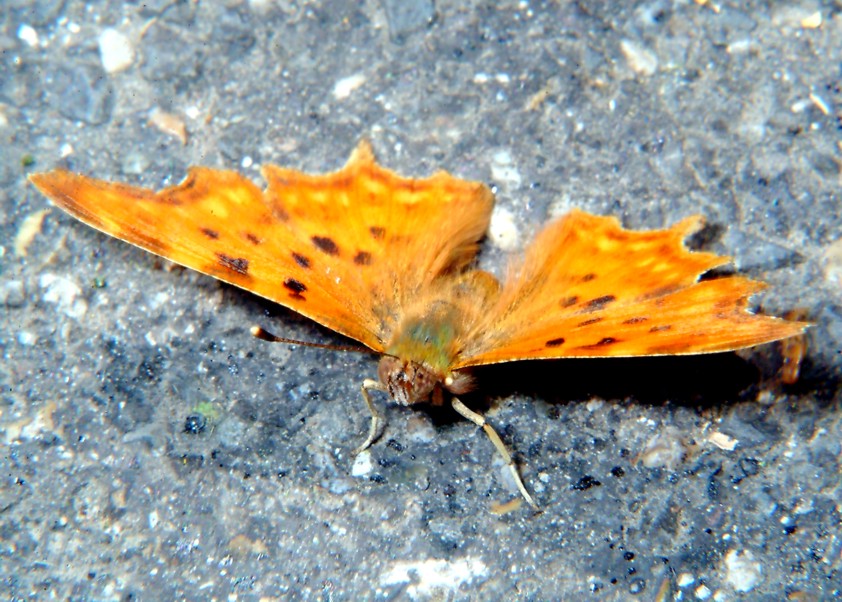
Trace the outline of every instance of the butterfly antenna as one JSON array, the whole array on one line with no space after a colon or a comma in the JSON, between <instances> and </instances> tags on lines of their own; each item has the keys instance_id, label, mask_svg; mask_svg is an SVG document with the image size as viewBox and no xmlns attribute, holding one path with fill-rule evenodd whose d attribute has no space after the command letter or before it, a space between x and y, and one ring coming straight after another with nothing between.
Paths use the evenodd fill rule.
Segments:
<instances>
[{"instance_id":1,"label":"butterfly antenna","mask_svg":"<svg viewBox=\"0 0 842 602\"><path fill-rule=\"evenodd\" d=\"M251 334L255 337L262 340L275 343L281 343L333 350L336 351L362 353L375 354L375 351L366 347L358 346L347 346L309 342L277 336L259 326L253 326L250 330Z\"/></svg>"}]
</instances>

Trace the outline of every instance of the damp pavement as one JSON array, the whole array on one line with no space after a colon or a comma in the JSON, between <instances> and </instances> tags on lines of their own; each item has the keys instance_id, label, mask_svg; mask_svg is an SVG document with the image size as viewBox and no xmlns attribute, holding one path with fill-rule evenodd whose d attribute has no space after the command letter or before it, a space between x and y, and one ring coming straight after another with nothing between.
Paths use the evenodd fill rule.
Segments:
<instances>
[{"instance_id":1,"label":"damp pavement","mask_svg":"<svg viewBox=\"0 0 842 602\"><path fill-rule=\"evenodd\" d=\"M105 3L5 1L0 36L0 211L3 233L0 249L0 592L8 600L312 600L557 600L830 600L842 590L842 528L840 524L840 372L842 368L842 211L840 204L842 17L838 3L614 2L273 1ZM370 139L383 165L419 177L441 169L494 186L498 201L481 265L499 273L542 223L573 208L618 216L628 228L659 228L700 212L710 224L691 244L733 257L737 269L772 286L753 302L770 314L800 309L814 322L798 383L782 384L780 345L705 357L539 362L479 370L480 390L465 402L486 414L512 449L542 512L516 505L517 493L488 440L472 425L448 413L387 408L388 430L368 454L352 457L369 423L358 385L377 373L374 356L266 344L249 336L252 323L304 341L343 344L342 338L289 311L100 235L56 210L26 181L27 174L60 166L99 177L157 188L180 181L190 164L235 169L256 178L265 161L316 172L338 169L361 137Z\"/></svg>"}]
</instances>

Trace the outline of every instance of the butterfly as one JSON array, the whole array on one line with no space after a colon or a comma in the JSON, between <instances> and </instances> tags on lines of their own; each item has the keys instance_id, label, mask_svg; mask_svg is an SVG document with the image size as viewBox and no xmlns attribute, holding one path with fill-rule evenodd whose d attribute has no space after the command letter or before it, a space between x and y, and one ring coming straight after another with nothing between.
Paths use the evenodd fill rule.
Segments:
<instances>
[{"instance_id":1,"label":"butterfly","mask_svg":"<svg viewBox=\"0 0 842 602\"><path fill-rule=\"evenodd\" d=\"M264 190L237 172L193 166L181 184L158 191L98 180L59 169L29 176L32 183L56 205L92 227L175 262L281 304L381 354L377 380L364 380L361 392L372 416L368 435L357 453L374 443L383 422L369 392L384 392L400 405L444 404L446 396L456 411L483 429L505 460L524 499L535 506L504 443L482 415L467 408L457 397L473 389L472 367L519 360L699 354L734 350L800 335L808 324L751 313L748 300L766 285L735 275L701 279L702 275L731 261L729 257L687 250L683 241L703 226L702 216L687 217L667 230L627 231L615 217L602 217L575 210L545 226L519 259L512 262L503 282L474 266L475 254L489 224L494 198L486 184L459 179L442 170L424 179L406 178L376 163L370 144L363 140L340 171L316 176L272 165L263 166ZM253 334L269 341L288 341L255 327Z\"/></svg>"}]
</instances>

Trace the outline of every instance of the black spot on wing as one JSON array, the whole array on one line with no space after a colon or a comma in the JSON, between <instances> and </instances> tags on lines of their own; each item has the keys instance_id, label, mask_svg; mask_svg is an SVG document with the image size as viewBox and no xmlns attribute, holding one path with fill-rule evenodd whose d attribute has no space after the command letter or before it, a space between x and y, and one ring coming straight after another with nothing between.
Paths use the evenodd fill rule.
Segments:
<instances>
[{"instance_id":1,"label":"black spot on wing","mask_svg":"<svg viewBox=\"0 0 842 602\"><path fill-rule=\"evenodd\" d=\"M283 285L290 293L290 297L300 300L306 300L302 293L307 291L307 288L305 284L295 279L291 278L284 279Z\"/></svg>"},{"instance_id":2,"label":"black spot on wing","mask_svg":"<svg viewBox=\"0 0 842 602\"><path fill-rule=\"evenodd\" d=\"M668 285L652 290L641 296L639 300L646 300L657 299L665 296L675 292L680 288L674 285Z\"/></svg>"},{"instance_id":3,"label":"black spot on wing","mask_svg":"<svg viewBox=\"0 0 842 602\"><path fill-rule=\"evenodd\" d=\"M557 338L546 341L545 345L548 347L557 347L565 343L565 339L560 337L558 338Z\"/></svg>"},{"instance_id":4,"label":"black spot on wing","mask_svg":"<svg viewBox=\"0 0 842 602\"><path fill-rule=\"evenodd\" d=\"M385 228L377 226L373 226L368 229L374 239L379 240L383 239L385 235Z\"/></svg>"},{"instance_id":5,"label":"black spot on wing","mask_svg":"<svg viewBox=\"0 0 842 602\"><path fill-rule=\"evenodd\" d=\"M603 318L601 317L596 317L579 323L575 326L580 327L582 327L594 324L599 322L603 320Z\"/></svg>"},{"instance_id":6,"label":"black spot on wing","mask_svg":"<svg viewBox=\"0 0 842 602\"><path fill-rule=\"evenodd\" d=\"M596 343L588 345L584 345L579 347L581 349L586 349L590 350L599 348L609 346L620 341L612 337L605 337Z\"/></svg>"},{"instance_id":7,"label":"black spot on wing","mask_svg":"<svg viewBox=\"0 0 842 602\"><path fill-rule=\"evenodd\" d=\"M592 281L596 278L596 274L593 273L589 273L582 276L581 281L582 282L584 283Z\"/></svg>"},{"instance_id":8,"label":"black spot on wing","mask_svg":"<svg viewBox=\"0 0 842 602\"><path fill-rule=\"evenodd\" d=\"M332 238L323 236L313 236L311 239L314 245L320 250L328 255L335 256L339 254L339 248Z\"/></svg>"},{"instance_id":9,"label":"black spot on wing","mask_svg":"<svg viewBox=\"0 0 842 602\"><path fill-rule=\"evenodd\" d=\"M646 321L649 319L646 317L635 317L626 320L622 322L623 324L630 325L638 324Z\"/></svg>"},{"instance_id":10,"label":"black spot on wing","mask_svg":"<svg viewBox=\"0 0 842 602\"><path fill-rule=\"evenodd\" d=\"M309 258L296 252L292 252L292 256L296 263L302 268L309 269L311 265L311 262Z\"/></svg>"},{"instance_id":11,"label":"black spot on wing","mask_svg":"<svg viewBox=\"0 0 842 602\"><path fill-rule=\"evenodd\" d=\"M212 229L203 227L200 230L205 236L213 240L217 240L219 237L219 233L216 231Z\"/></svg>"},{"instance_id":12,"label":"black spot on wing","mask_svg":"<svg viewBox=\"0 0 842 602\"><path fill-rule=\"evenodd\" d=\"M670 325L660 325L658 326L654 326L649 329L649 332L652 333L661 332L671 330L672 326Z\"/></svg>"},{"instance_id":13,"label":"black spot on wing","mask_svg":"<svg viewBox=\"0 0 842 602\"><path fill-rule=\"evenodd\" d=\"M579 300L578 296L572 296L561 299L560 304L562 308L567 308L577 304Z\"/></svg>"},{"instance_id":14,"label":"black spot on wing","mask_svg":"<svg viewBox=\"0 0 842 602\"><path fill-rule=\"evenodd\" d=\"M371 264L371 260L372 258L370 253L365 251L360 251L354 256L353 260L355 264L362 266L367 266Z\"/></svg>"},{"instance_id":15,"label":"black spot on wing","mask_svg":"<svg viewBox=\"0 0 842 602\"><path fill-rule=\"evenodd\" d=\"M616 300L616 297L613 295L607 295L600 297L596 298L584 304L584 311L589 312L601 310L608 304Z\"/></svg>"},{"instance_id":16,"label":"black spot on wing","mask_svg":"<svg viewBox=\"0 0 842 602\"><path fill-rule=\"evenodd\" d=\"M260 244L263 241L255 235L249 232L244 232L243 235L251 244L256 245Z\"/></svg>"},{"instance_id":17,"label":"black spot on wing","mask_svg":"<svg viewBox=\"0 0 842 602\"><path fill-rule=\"evenodd\" d=\"M220 264L227 269L244 276L248 275L249 261L244 258L234 257L221 253L216 253L217 257Z\"/></svg>"}]
</instances>

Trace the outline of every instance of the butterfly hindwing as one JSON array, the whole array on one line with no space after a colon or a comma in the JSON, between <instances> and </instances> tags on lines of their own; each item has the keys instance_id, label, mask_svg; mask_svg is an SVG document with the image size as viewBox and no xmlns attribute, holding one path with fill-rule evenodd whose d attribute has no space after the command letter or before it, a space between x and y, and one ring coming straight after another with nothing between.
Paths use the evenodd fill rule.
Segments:
<instances>
[{"instance_id":1,"label":"butterfly hindwing","mask_svg":"<svg viewBox=\"0 0 842 602\"><path fill-rule=\"evenodd\" d=\"M702 225L701 217L689 217L667 230L633 231L623 229L616 219L574 211L546 227L526 251L523 263L512 269L496 301L469 335L455 364L455 368L524 359L691 354L731 350L789 337L804 331L805 324L749 313L748 298L763 288L763 284L740 277L724 277L699 281L701 275L730 261L728 257L686 250L683 240Z\"/></svg>"}]
</instances>

